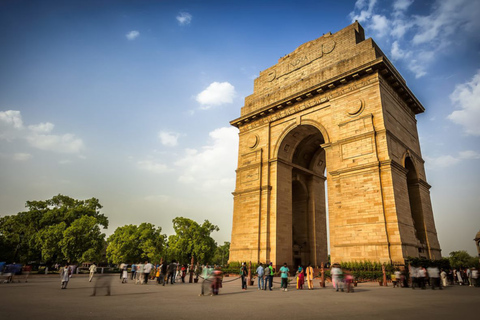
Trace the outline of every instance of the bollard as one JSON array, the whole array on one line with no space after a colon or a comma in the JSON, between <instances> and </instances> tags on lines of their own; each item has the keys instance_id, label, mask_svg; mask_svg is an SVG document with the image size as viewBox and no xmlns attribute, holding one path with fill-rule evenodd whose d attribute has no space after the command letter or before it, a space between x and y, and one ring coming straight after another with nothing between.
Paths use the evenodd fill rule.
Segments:
<instances>
[{"instance_id":1,"label":"bollard","mask_svg":"<svg viewBox=\"0 0 480 320\"><path fill-rule=\"evenodd\" d=\"M324 264L325 263L321 262L321 279L320 284L322 288L325 288L325 283L324 268Z\"/></svg>"},{"instance_id":2,"label":"bollard","mask_svg":"<svg viewBox=\"0 0 480 320\"><path fill-rule=\"evenodd\" d=\"M190 272L189 283L192 283L193 281L194 265L194 256L192 255L190 266Z\"/></svg>"}]
</instances>

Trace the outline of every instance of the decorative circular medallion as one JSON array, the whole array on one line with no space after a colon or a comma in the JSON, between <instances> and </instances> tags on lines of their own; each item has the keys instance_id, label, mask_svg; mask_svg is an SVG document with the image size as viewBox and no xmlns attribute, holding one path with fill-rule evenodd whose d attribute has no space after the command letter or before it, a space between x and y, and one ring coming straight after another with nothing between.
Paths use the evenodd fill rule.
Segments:
<instances>
[{"instance_id":1,"label":"decorative circular medallion","mask_svg":"<svg viewBox=\"0 0 480 320\"><path fill-rule=\"evenodd\" d=\"M335 47L336 44L334 40L330 40L323 44L323 48L322 49L323 53L327 54L333 51Z\"/></svg>"},{"instance_id":2,"label":"decorative circular medallion","mask_svg":"<svg viewBox=\"0 0 480 320\"><path fill-rule=\"evenodd\" d=\"M273 81L274 79L275 81L276 75L276 70L274 69L270 71L266 76L266 80L269 82Z\"/></svg>"},{"instance_id":3,"label":"decorative circular medallion","mask_svg":"<svg viewBox=\"0 0 480 320\"><path fill-rule=\"evenodd\" d=\"M257 146L259 142L259 137L255 134L251 134L247 139L247 146L252 149L253 149Z\"/></svg>"},{"instance_id":4,"label":"decorative circular medallion","mask_svg":"<svg viewBox=\"0 0 480 320\"><path fill-rule=\"evenodd\" d=\"M347 112L349 116L356 116L360 114L363 110L364 108L364 104L362 100L360 99L357 100L350 103L349 104L347 108Z\"/></svg>"}]
</instances>

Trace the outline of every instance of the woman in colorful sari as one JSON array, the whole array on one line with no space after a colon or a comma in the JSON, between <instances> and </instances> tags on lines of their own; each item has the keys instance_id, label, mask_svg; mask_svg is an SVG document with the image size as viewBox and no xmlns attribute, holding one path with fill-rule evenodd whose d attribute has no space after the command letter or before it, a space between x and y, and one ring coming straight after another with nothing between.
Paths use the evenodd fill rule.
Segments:
<instances>
[{"instance_id":1,"label":"woman in colorful sari","mask_svg":"<svg viewBox=\"0 0 480 320\"><path fill-rule=\"evenodd\" d=\"M303 269L300 265L299 267L296 274L297 278L297 284L296 289L303 289L304 281L304 274Z\"/></svg>"}]
</instances>

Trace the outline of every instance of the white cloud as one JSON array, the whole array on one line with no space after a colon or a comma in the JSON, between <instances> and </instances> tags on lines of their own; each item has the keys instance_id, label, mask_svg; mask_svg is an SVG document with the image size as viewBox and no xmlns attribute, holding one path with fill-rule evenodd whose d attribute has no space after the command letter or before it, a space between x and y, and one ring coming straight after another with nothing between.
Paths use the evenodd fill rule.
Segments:
<instances>
[{"instance_id":1,"label":"white cloud","mask_svg":"<svg viewBox=\"0 0 480 320\"><path fill-rule=\"evenodd\" d=\"M397 60L406 58L411 54L401 49L399 44L398 41L394 41L392 44L391 52L391 56L393 60Z\"/></svg>"},{"instance_id":2,"label":"white cloud","mask_svg":"<svg viewBox=\"0 0 480 320\"><path fill-rule=\"evenodd\" d=\"M77 138L72 134L56 135L52 135L33 133L26 138L30 145L41 150L52 151L60 153L78 153L83 150L84 146L82 139Z\"/></svg>"},{"instance_id":3,"label":"white cloud","mask_svg":"<svg viewBox=\"0 0 480 320\"><path fill-rule=\"evenodd\" d=\"M162 145L169 146L176 146L178 143L179 134L177 133L168 132L164 131L160 131L162 132L159 132L158 136L162 144Z\"/></svg>"},{"instance_id":4,"label":"white cloud","mask_svg":"<svg viewBox=\"0 0 480 320\"><path fill-rule=\"evenodd\" d=\"M425 164L428 168L433 169L441 169L453 166L463 161L468 160L475 160L480 159L480 155L477 151L467 150L465 151L459 152L457 156L445 155L440 156L435 158L426 156L425 159Z\"/></svg>"},{"instance_id":5,"label":"white cloud","mask_svg":"<svg viewBox=\"0 0 480 320\"><path fill-rule=\"evenodd\" d=\"M361 11L359 13L355 14L355 12L351 12L350 15L352 22L356 20L359 22L363 22L370 18L371 18L374 7L376 3L376 0L369 0L367 4L367 0L357 0L355 4L355 8Z\"/></svg>"},{"instance_id":6,"label":"white cloud","mask_svg":"<svg viewBox=\"0 0 480 320\"><path fill-rule=\"evenodd\" d=\"M191 14L187 12L180 12L176 18L179 24L183 26L184 25L188 25L191 23L192 19L193 18Z\"/></svg>"},{"instance_id":7,"label":"white cloud","mask_svg":"<svg viewBox=\"0 0 480 320\"><path fill-rule=\"evenodd\" d=\"M12 110L5 111L0 111L0 140L4 140L11 141L18 138L22 136L24 127L20 111Z\"/></svg>"},{"instance_id":8,"label":"white cloud","mask_svg":"<svg viewBox=\"0 0 480 320\"><path fill-rule=\"evenodd\" d=\"M29 129L34 132L39 133L48 133L52 131L54 127L54 124L48 122L46 123L41 123L36 125L32 125L28 126Z\"/></svg>"},{"instance_id":9,"label":"white cloud","mask_svg":"<svg viewBox=\"0 0 480 320\"><path fill-rule=\"evenodd\" d=\"M131 31L125 35L128 40L133 40L137 38L140 34L140 32L135 30L133 30Z\"/></svg>"},{"instance_id":10,"label":"white cloud","mask_svg":"<svg viewBox=\"0 0 480 320\"><path fill-rule=\"evenodd\" d=\"M139 161L138 160L137 165L140 169L148 171L157 174L162 174L166 172L170 171L167 165L149 160L142 160L144 161Z\"/></svg>"},{"instance_id":11,"label":"white cloud","mask_svg":"<svg viewBox=\"0 0 480 320\"><path fill-rule=\"evenodd\" d=\"M399 11L406 11L408 8L413 2L413 0L395 0L393 6L394 10Z\"/></svg>"},{"instance_id":12,"label":"white cloud","mask_svg":"<svg viewBox=\"0 0 480 320\"><path fill-rule=\"evenodd\" d=\"M389 29L389 24L388 20L385 16L381 15L373 15L372 18L372 22L370 26L373 30L375 30L378 36L382 37L387 34L387 33Z\"/></svg>"},{"instance_id":13,"label":"white cloud","mask_svg":"<svg viewBox=\"0 0 480 320\"><path fill-rule=\"evenodd\" d=\"M0 112L0 138L8 141L12 141L16 139L21 140L26 140L32 147L43 150L52 151L60 153L80 153L85 147L82 139L78 138L73 134L68 133L61 135L49 134L54 128L54 124L49 122L41 123L28 126L28 130L25 129L20 111L12 110L7 110L9 111Z\"/></svg>"},{"instance_id":14,"label":"white cloud","mask_svg":"<svg viewBox=\"0 0 480 320\"><path fill-rule=\"evenodd\" d=\"M223 127L208 133L213 143L198 150L194 149L187 149L182 159L178 161L174 164L182 169L179 177L179 181L186 184L190 184L199 188L211 190L216 188L221 189L226 187L233 189L234 185L238 151L238 129L231 127Z\"/></svg>"},{"instance_id":15,"label":"white cloud","mask_svg":"<svg viewBox=\"0 0 480 320\"><path fill-rule=\"evenodd\" d=\"M454 165L458 163L460 160L459 158L451 156L452 155L444 155L435 158L431 157L425 156L425 165L429 168L433 169L449 167Z\"/></svg>"},{"instance_id":16,"label":"white cloud","mask_svg":"<svg viewBox=\"0 0 480 320\"><path fill-rule=\"evenodd\" d=\"M16 153L13 155L13 159L16 161L26 161L32 158L32 155L27 153Z\"/></svg>"},{"instance_id":17,"label":"white cloud","mask_svg":"<svg viewBox=\"0 0 480 320\"><path fill-rule=\"evenodd\" d=\"M388 31L393 38L391 53L394 59L404 60L409 70L418 78L425 76L428 72L428 68L440 54L449 54L458 42L469 37L478 37L477 33L480 28L480 1L463 0L435 1L430 7L430 12L424 15L412 14L408 15L408 10L413 2L412 0L398 0L393 3L391 11L384 15L386 11L382 9L382 15L376 12L376 1L366 1L362 0L355 3L354 11L349 14L352 19L363 23L366 31L372 31L375 37L382 38ZM402 55L398 50L401 46L404 53L411 53ZM462 37L457 37L457 33L462 33ZM410 57L415 57L414 61Z\"/></svg>"},{"instance_id":18,"label":"white cloud","mask_svg":"<svg viewBox=\"0 0 480 320\"><path fill-rule=\"evenodd\" d=\"M8 110L6 111L1 111L0 114L0 121L6 124L11 125L15 128L17 129L21 129L23 127L23 123L20 111L12 110Z\"/></svg>"},{"instance_id":19,"label":"white cloud","mask_svg":"<svg viewBox=\"0 0 480 320\"><path fill-rule=\"evenodd\" d=\"M233 99L236 94L234 86L227 82L223 82L221 83L217 82L213 82L203 91L196 96L196 100L202 105L202 109L208 109L212 106L216 106L221 105L227 103L233 103Z\"/></svg>"},{"instance_id":20,"label":"white cloud","mask_svg":"<svg viewBox=\"0 0 480 320\"><path fill-rule=\"evenodd\" d=\"M460 109L452 112L447 118L459 125L463 126L465 133L469 135L480 136L480 70L478 70L471 80L465 83L457 85L450 97L453 104Z\"/></svg>"},{"instance_id":21,"label":"white cloud","mask_svg":"<svg viewBox=\"0 0 480 320\"><path fill-rule=\"evenodd\" d=\"M478 159L480 159L480 155L478 152L471 150L467 150L465 151L459 152L459 158L463 160Z\"/></svg>"}]
</instances>

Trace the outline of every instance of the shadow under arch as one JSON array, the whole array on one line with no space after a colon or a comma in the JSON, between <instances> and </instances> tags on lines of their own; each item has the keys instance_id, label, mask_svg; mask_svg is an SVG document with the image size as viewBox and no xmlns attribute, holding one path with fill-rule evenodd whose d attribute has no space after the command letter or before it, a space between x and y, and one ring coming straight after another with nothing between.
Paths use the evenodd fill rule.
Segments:
<instances>
[{"instance_id":1,"label":"shadow under arch","mask_svg":"<svg viewBox=\"0 0 480 320\"><path fill-rule=\"evenodd\" d=\"M415 160L411 155L409 151L407 150L404 155L402 160L404 168L406 169L406 181L411 215L416 239L417 239L420 245L418 249L420 256L429 257L428 243L422 204L422 199L420 191L420 181L417 168L416 169Z\"/></svg>"},{"instance_id":2,"label":"shadow under arch","mask_svg":"<svg viewBox=\"0 0 480 320\"><path fill-rule=\"evenodd\" d=\"M323 125L316 121L306 119L308 120L303 120L301 124L294 123L286 127L275 143L274 152L273 154L274 158L278 158L285 159L282 155L281 151L285 149L287 142L286 144L287 139L286 138L293 135L296 141L298 136L298 128L310 128L310 130L316 129L320 134L322 138L322 144L330 144L330 139L327 131ZM294 147L289 144L289 147Z\"/></svg>"}]
</instances>

